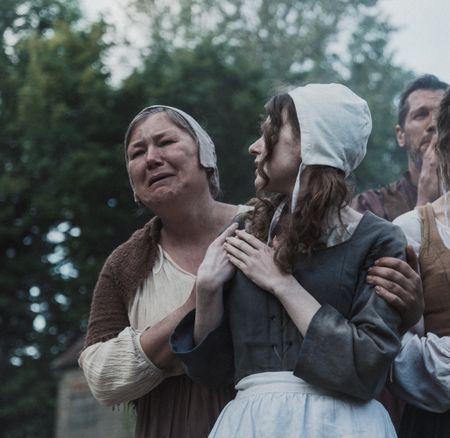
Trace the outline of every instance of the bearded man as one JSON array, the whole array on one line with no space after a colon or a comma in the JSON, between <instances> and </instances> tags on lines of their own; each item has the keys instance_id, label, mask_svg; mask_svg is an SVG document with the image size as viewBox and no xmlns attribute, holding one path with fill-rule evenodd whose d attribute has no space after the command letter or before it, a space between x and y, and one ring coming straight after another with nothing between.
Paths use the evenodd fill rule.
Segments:
<instances>
[{"instance_id":1,"label":"bearded man","mask_svg":"<svg viewBox=\"0 0 450 438\"><path fill-rule=\"evenodd\" d=\"M358 195L352 200L352 207L361 212L368 210L381 217L391 221L401 214L435 200L439 197L440 189L437 173L438 166L434 150L434 146L437 137L436 120L440 103L448 86L433 75L428 74L418 78L409 84L401 94L398 111L398 124L396 128L396 137L399 146L407 151L408 161L408 170L399 180L379 189L369 190Z\"/></svg>"}]
</instances>

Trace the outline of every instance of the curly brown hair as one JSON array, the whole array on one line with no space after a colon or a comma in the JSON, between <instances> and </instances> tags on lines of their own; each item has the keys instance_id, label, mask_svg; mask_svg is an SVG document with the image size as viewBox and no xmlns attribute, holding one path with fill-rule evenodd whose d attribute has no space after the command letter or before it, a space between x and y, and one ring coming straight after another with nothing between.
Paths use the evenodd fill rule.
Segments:
<instances>
[{"instance_id":1,"label":"curly brown hair","mask_svg":"<svg viewBox=\"0 0 450 438\"><path fill-rule=\"evenodd\" d=\"M274 257L276 264L285 272L291 273L298 251L309 253L323 246L320 240L326 223L328 212L333 208L337 208L338 212L343 206L347 205L350 199L350 192L345 180L345 174L340 170L332 167L320 165L312 165L306 167L302 173L302 188L298 196L296 206L291 216L285 213L274 231L277 236L277 246ZM265 107L268 119L263 125L263 135L266 147L266 155L259 164L258 171L264 179L265 183L261 190L267 185L269 178L263 169L264 164L270 159L278 141L280 130L283 124L283 114L287 115L285 120L290 124L294 134L301 139L301 132L293 100L287 93L272 97ZM250 216L250 232L263 241L267 239L270 223L276 208L286 197L282 194L267 198L261 197L261 191L257 192L258 197L250 202L254 209ZM290 209L290 199L288 199L286 209Z\"/></svg>"},{"instance_id":2,"label":"curly brown hair","mask_svg":"<svg viewBox=\"0 0 450 438\"><path fill-rule=\"evenodd\" d=\"M436 145L436 153L440 166L440 173L444 186L445 190L450 190L450 89L449 87L440 104L440 108L437 122L438 138Z\"/></svg>"}]
</instances>

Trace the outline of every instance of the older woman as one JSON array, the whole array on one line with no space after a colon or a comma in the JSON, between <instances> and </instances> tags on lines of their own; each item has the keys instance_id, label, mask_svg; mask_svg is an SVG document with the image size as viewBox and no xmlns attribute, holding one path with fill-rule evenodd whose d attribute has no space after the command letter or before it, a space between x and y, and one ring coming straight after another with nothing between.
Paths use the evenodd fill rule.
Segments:
<instances>
[{"instance_id":1,"label":"older woman","mask_svg":"<svg viewBox=\"0 0 450 438\"><path fill-rule=\"evenodd\" d=\"M168 342L169 335L178 323L195 306L193 291L197 270L211 241L230 224L235 216L246 208L218 202L214 199L220 189L214 146L210 138L192 117L175 108L156 106L142 110L130 124L124 141L127 165L136 200L157 214L145 227L135 232L130 239L113 252L104 265L94 292L85 347L79 360L94 395L99 401L110 405L136 400L137 420L136 437L202 437L207 435L221 409L233 395L232 388L212 390L194 383L184 374L176 357L171 353Z\"/></svg>"},{"instance_id":2,"label":"older woman","mask_svg":"<svg viewBox=\"0 0 450 438\"><path fill-rule=\"evenodd\" d=\"M263 136L249 148L257 166L255 187L279 194L274 199L258 199L245 230L236 231L236 236L216 240L209 249L197 277L197 309L183 319L173 335L172 344L194 380L218 386L233 378L238 395L223 411L211 433L211 437L248 437L273 436L318 438L340 436L395 437L395 431L386 411L374 398L384 385L391 363L400 349L401 321L399 313L376 294L366 280L369 267L382 257L405 257L406 240L399 228L369 213L362 215L347 206L349 193L344 179L363 159L371 125L371 117L366 103L347 88L337 84L312 84L272 98L266 106L267 118L263 125ZM223 286L233 275L233 266L239 269L225 293Z\"/></svg>"},{"instance_id":3,"label":"older woman","mask_svg":"<svg viewBox=\"0 0 450 438\"><path fill-rule=\"evenodd\" d=\"M440 175L444 194L432 203L404 214L394 221L403 229L409 242L415 249L419 256L421 276L423 281L425 304L424 318L414 329L406 334L402 341L402 350L394 363L394 388L408 403L403 416L399 435L403 438L442 437L450 437L450 226L449 222L450 210L449 199L450 191L450 90L448 90L441 102L437 125L438 137L435 150L440 166ZM429 114L430 119L437 115Z\"/></svg>"}]
</instances>

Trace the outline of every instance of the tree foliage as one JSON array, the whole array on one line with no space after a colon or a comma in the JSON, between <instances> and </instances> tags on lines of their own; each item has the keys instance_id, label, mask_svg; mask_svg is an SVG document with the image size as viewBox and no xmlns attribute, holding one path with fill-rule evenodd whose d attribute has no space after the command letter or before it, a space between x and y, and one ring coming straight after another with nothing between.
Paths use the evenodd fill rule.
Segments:
<instances>
[{"instance_id":1,"label":"tree foliage","mask_svg":"<svg viewBox=\"0 0 450 438\"><path fill-rule=\"evenodd\" d=\"M396 146L394 137L395 115L395 97L411 77L411 73L394 64L393 57L388 45L390 36L394 30L380 12L377 0L341 0L333 2L307 0L300 2L293 0L229 0L221 2L193 0L164 1L134 0L133 5L148 17L148 26L151 30L150 60L157 53L161 51L175 55L181 50L198 53L197 48L210 47L210 52L218 52L230 69L240 70L243 63L259 73L258 84L252 84L261 90L260 95L266 98L280 88L315 82L340 82L348 84L351 88L368 100L374 118L374 129L370 140L368 158L356 174L356 181L359 189L375 186L396 178L405 162L403 155ZM192 85L194 75L183 79ZM263 112L260 106L251 112ZM202 88L198 81L195 86Z\"/></svg>"},{"instance_id":2,"label":"tree foliage","mask_svg":"<svg viewBox=\"0 0 450 438\"><path fill-rule=\"evenodd\" d=\"M139 68L114 87L105 63L110 45L106 44L108 28L102 21L88 26L80 24L81 13L76 0L3 0L0 5L0 243L1 247L0 304L0 374L4 383L0 389L0 421L2 432L7 438L52 436L56 378L50 365L85 329L90 298L100 267L109 253L148 217L134 206L123 161L122 138L129 119L144 106L159 103L180 107L198 119L212 136L217 145L224 200L243 203L253 192L252 164L246 148L259 135L258 125L265 100L280 87L311 82L344 82L369 101L375 123L367 158L356 178L360 189L396 178L401 164L392 132L395 122L394 98L411 74L394 65L387 44L392 29L379 13L376 0L301 1L227 0L220 2L193 0L131 0L136 15L147 17L150 34Z\"/></svg>"},{"instance_id":3,"label":"tree foliage","mask_svg":"<svg viewBox=\"0 0 450 438\"><path fill-rule=\"evenodd\" d=\"M91 291L97 274L107 252L126 238L139 221L132 221L136 214L131 202L120 142L125 123L124 117L116 108L116 91L109 84L102 58L107 48L103 41L105 26L100 22L85 30L77 27L76 14L58 9L59 2L47 2L48 10L39 2L39 15L46 23L34 21L27 28L10 19L11 44L4 39L0 68L8 75L1 75L0 138L0 232L2 273L0 277L0 328L2 332L0 372L2 376L0 419L5 437L46 437L52 435L56 380L50 365L84 330ZM74 21L61 21L62 16Z\"/></svg>"}]
</instances>

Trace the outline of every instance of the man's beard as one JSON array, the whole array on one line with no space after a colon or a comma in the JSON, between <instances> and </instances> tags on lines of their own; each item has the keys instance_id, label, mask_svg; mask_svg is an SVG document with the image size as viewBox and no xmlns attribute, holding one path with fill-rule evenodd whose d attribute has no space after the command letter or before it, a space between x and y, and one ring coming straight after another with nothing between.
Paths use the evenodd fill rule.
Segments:
<instances>
[{"instance_id":1,"label":"man's beard","mask_svg":"<svg viewBox=\"0 0 450 438\"><path fill-rule=\"evenodd\" d=\"M411 142L409 138L409 136L405 136L405 142L404 146L407 151L408 156L414 164L416 168L420 171L422 167L423 159L423 154L420 148L413 148Z\"/></svg>"},{"instance_id":2,"label":"man's beard","mask_svg":"<svg viewBox=\"0 0 450 438\"><path fill-rule=\"evenodd\" d=\"M422 167L423 159L422 154L420 151L416 150L408 150L408 155L411 160L414 164L416 168L420 171Z\"/></svg>"}]
</instances>

